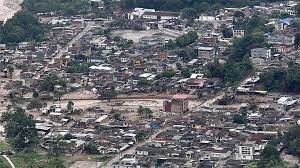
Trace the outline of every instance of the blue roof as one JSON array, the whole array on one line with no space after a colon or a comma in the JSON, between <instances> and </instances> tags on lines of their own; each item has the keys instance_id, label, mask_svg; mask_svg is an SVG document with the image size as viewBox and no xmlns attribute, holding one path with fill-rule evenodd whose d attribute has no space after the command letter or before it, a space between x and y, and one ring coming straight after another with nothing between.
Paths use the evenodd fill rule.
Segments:
<instances>
[{"instance_id":1,"label":"blue roof","mask_svg":"<svg viewBox=\"0 0 300 168\"><path fill-rule=\"evenodd\" d=\"M290 23L292 19L293 18L286 18L284 19L280 19L280 23L281 22L285 24L290 25Z\"/></svg>"}]
</instances>

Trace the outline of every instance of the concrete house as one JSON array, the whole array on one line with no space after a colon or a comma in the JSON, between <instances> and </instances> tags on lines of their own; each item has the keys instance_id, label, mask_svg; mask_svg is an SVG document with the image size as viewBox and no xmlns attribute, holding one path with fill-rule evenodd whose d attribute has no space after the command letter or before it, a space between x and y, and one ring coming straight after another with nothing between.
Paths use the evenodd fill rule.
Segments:
<instances>
[{"instance_id":1,"label":"concrete house","mask_svg":"<svg viewBox=\"0 0 300 168\"><path fill-rule=\"evenodd\" d=\"M198 47L198 57L201 59L209 59L214 57L216 53L214 48L212 47Z\"/></svg>"},{"instance_id":2,"label":"concrete house","mask_svg":"<svg viewBox=\"0 0 300 168\"><path fill-rule=\"evenodd\" d=\"M167 100L163 103L163 107L164 111L169 112L183 112L188 110L188 95L184 95L179 94L175 95L171 98L172 99Z\"/></svg>"},{"instance_id":3,"label":"concrete house","mask_svg":"<svg viewBox=\"0 0 300 168\"><path fill-rule=\"evenodd\" d=\"M160 11L156 11L154 12L145 12L142 17L144 19L162 20L180 19L180 13L176 12Z\"/></svg>"},{"instance_id":4,"label":"concrete house","mask_svg":"<svg viewBox=\"0 0 300 168\"><path fill-rule=\"evenodd\" d=\"M127 17L128 15L128 19L132 20L136 19L141 18L144 13L147 12L155 12L155 9L138 8L135 8L133 12L129 13L128 13Z\"/></svg>"},{"instance_id":5,"label":"concrete house","mask_svg":"<svg viewBox=\"0 0 300 168\"><path fill-rule=\"evenodd\" d=\"M233 29L233 37L241 38L242 37L245 35L245 31L241 29Z\"/></svg>"},{"instance_id":6,"label":"concrete house","mask_svg":"<svg viewBox=\"0 0 300 168\"><path fill-rule=\"evenodd\" d=\"M265 64L266 59L269 59L271 56L271 49L261 48L254 48L252 49L251 50L251 55L250 59L253 64Z\"/></svg>"}]
</instances>

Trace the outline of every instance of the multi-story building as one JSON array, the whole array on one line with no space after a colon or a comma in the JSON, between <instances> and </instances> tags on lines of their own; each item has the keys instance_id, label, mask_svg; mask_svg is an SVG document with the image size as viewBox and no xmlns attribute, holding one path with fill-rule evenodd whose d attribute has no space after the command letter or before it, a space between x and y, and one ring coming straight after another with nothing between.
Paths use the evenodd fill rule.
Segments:
<instances>
[{"instance_id":1,"label":"multi-story building","mask_svg":"<svg viewBox=\"0 0 300 168\"><path fill-rule=\"evenodd\" d=\"M259 158L260 152L260 151L264 149L265 145L266 144L258 144L254 141L248 141L244 143L236 146L235 158L238 160L257 160Z\"/></svg>"},{"instance_id":2,"label":"multi-story building","mask_svg":"<svg viewBox=\"0 0 300 168\"><path fill-rule=\"evenodd\" d=\"M154 12L145 12L142 17L144 19L162 20L164 20L179 19L180 17L180 13L176 12L160 11L156 11Z\"/></svg>"},{"instance_id":3,"label":"multi-story building","mask_svg":"<svg viewBox=\"0 0 300 168\"><path fill-rule=\"evenodd\" d=\"M251 55L250 59L253 64L259 64L261 65L266 63L266 60L270 58L271 56L271 49L261 48L254 48L252 49L251 50Z\"/></svg>"},{"instance_id":4,"label":"multi-story building","mask_svg":"<svg viewBox=\"0 0 300 168\"><path fill-rule=\"evenodd\" d=\"M245 31L240 29L233 29L233 37L239 37L237 38L244 37L245 33Z\"/></svg>"},{"instance_id":5,"label":"multi-story building","mask_svg":"<svg viewBox=\"0 0 300 168\"><path fill-rule=\"evenodd\" d=\"M151 9L139 8L135 8L133 12L129 13L128 14L128 19L132 20L136 19L141 18L144 13L147 12L155 12L155 9Z\"/></svg>"},{"instance_id":6,"label":"multi-story building","mask_svg":"<svg viewBox=\"0 0 300 168\"><path fill-rule=\"evenodd\" d=\"M271 49L261 48L255 48L251 49L251 57L254 58L270 58L271 56Z\"/></svg>"},{"instance_id":7,"label":"multi-story building","mask_svg":"<svg viewBox=\"0 0 300 168\"><path fill-rule=\"evenodd\" d=\"M216 53L215 54L215 49L212 47L198 47L198 57L201 59L209 59L214 57Z\"/></svg>"},{"instance_id":8,"label":"multi-story building","mask_svg":"<svg viewBox=\"0 0 300 168\"><path fill-rule=\"evenodd\" d=\"M188 110L188 95L176 94L178 95L174 95L171 99L167 100L163 103L163 110L166 112L183 112Z\"/></svg>"}]
</instances>

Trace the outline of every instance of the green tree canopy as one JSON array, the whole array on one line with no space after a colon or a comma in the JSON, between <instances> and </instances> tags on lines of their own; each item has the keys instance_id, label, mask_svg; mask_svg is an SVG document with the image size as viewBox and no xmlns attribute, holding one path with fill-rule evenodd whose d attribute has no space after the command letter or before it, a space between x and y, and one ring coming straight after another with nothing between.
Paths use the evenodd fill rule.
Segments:
<instances>
[{"instance_id":1,"label":"green tree canopy","mask_svg":"<svg viewBox=\"0 0 300 168\"><path fill-rule=\"evenodd\" d=\"M38 139L37 135L37 131L35 127L35 123L32 116L30 116L26 115L24 110L20 108L18 108L13 111L4 113L2 116L3 121L5 121L5 125L4 126L7 139L8 137L11 141L13 146L18 149L23 149L27 147L31 147L33 145L37 143Z\"/></svg>"},{"instance_id":2,"label":"green tree canopy","mask_svg":"<svg viewBox=\"0 0 300 168\"><path fill-rule=\"evenodd\" d=\"M291 127L288 131L283 137L283 141L284 145L287 149L287 152L292 155L300 157L300 126L298 125Z\"/></svg>"},{"instance_id":3,"label":"green tree canopy","mask_svg":"<svg viewBox=\"0 0 300 168\"><path fill-rule=\"evenodd\" d=\"M286 167L283 161L280 156L280 153L274 145L272 145L268 144L261 153L260 155L260 159L257 164L257 168L264 168L268 167L277 168L286 168Z\"/></svg>"},{"instance_id":4,"label":"green tree canopy","mask_svg":"<svg viewBox=\"0 0 300 168\"><path fill-rule=\"evenodd\" d=\"M171 78L175 76L176 72L172 71L165 71L163 72L157 76L155 77L159 78L163 78L163 77L167 78Z\"/></svg>"},{"instance_id":5,"label":"green tree canopy","mask_svg":"<svg viewBox=\"0 0 300 168\"><path fill-rule=\"evenodd\" d=\"M71 15L79 13L79 12L87 10L89 8L89 4L88 0L41 0L24 0L23 5L23 6L25 9L34 13L38 13L55 12L60 12L66 15Z\"/></svg>"},{"instance_id":6,"label":"green tree canopy","mask_svg":"<svg viewBox=\"0 0 300 168\"><path fill-rule=\"evenodd\" d=\"M44 33L44 29L42 25L39 22L37 18L33 16L31 12L24 10L22 10L18 12L1 27L0 25L0 29L0 39L2 43L18 43L24 41L30 41L32 40L39 41L43 40Z\"/></svg>"},{"instance_id":7,"label":"green tree canopy","mask_svg":"<svg viewBox=\"0 0 300 168\"><path fill-rule=\"evenodd\" d=\"M137 111L139 115L140 116L144 118L151 118L153 113L151 109L149 108L145 108L141 106L139 106L138 111Z\"/></svg>"},{"instance_id":8,"label":"green tree canopy","mask_svg":"<svg viewBox=\"0 0 300 168\"><path fill-rule=\"evenodd\" d=\"M272 69L268 71L263 73L260 75L261 79L261 82L265 88L271 91L283 91L288 92L299 93L300 91L300 66L298 65L291 65L286 69Z\"/></svg>"}]
</instances>

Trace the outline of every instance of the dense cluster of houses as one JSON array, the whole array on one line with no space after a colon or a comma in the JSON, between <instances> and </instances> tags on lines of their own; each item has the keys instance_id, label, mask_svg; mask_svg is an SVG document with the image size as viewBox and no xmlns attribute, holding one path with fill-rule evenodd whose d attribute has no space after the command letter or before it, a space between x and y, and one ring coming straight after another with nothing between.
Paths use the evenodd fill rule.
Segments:
<instances>
[{"instance_id":1,"label":"dense cluster of houses","mask_svg":"<svg viewBox=\"0 0 300 168\"><path fill-rule=\"evenodd\" d=\"M285 95L276 96L269 95L261 87L259 74L268 68L285 66L289 61L300 62L295 45L295 36L297 32L290 24L296 18L270 19L267 24L275 27L272 33L265 34L266 40L270 47L254 47L250 49L249 58L251 62L259 71L246 78L234 91L235 97L233 101L234 107L219 105L191 108L189 102L191 97L200 99L205 101L222 91L225 84L220 78L211 78L207 76L205 66L217 58L222 65L227 60L226 53L235 38L240 38L247 35L245 28L235 27L235 13L240 12L249 18L255 11L268 16L274 12L287 13L293 17L295 13L293 8L296 4L291 2L283 4L277 3L252 7L220 9L213 15L202 15L195 19L193 26L189 25L187 19L182 18L180 12L158 11L154 9L138 8L120 15L115 11L116 15L127 19L127 24L140 25L144 31L156 31L151 35L143 35L135 40L122 36L114 35L114 19L83 19L85 16L74 16L70 17L39 15L41 22L52 25L50 31L45 34L47 40L41 43L25 42L20 43L15 46L0 44L0 65L13 65L14 71L5 66L0 66L0 76L7 81L5 85L19 97L33 99L33 92L38 92L39 100L46 101L55 99L60 100L59 95L80 91L89 91L98 97L93 99L109 99L117 98L119 94L125 96L133 95L146 97L154 93L171 96L162 103L160 112L165 115L144 119L122 119L122 110L117 108L118 112L106 111L100 108L78 109L71 111L78 114L74 115L68 110L58 105L27 111L33 114L37 122L36 127L43 140L41 146L45 149L50 150L53 142L53 137L63 137L63 142L68 153L75 153L81 151L88 144L96 145L98 154L111 156L122 153L146 139L147 143L137 147L133 155L124 155L118 162L113 164L113 168L164 167L202 167L214 168L220 166L227 168L233 167L237 168L259 159L259 155L269 140L278 137L278 132L283 131L291 124L299 123L298 98ZM196 31L200 37L195 42L187 47L192 51L184 56L193 57L186 60L177 52L182 48L168 49L167 44L178 37L192 30ZM56 76L62 81L45 88L41 87L41 82L52 76ZM255 100L256 96L264 100L257 103L254 110L250 101L241 99L250 96ZM234 123L234 117L243 114L249 124ZM224 37L221 31L224 27L232 31L232 37ZM75 39L91 22L91 27L81 38ZM161 128L168 128L154 137L148 138ZM102 1L93 0L99 7L103 6ZM167 115L178 115L170 120ZM80 95L76 95L72 100L80 99ZM0 99L1 105L8 102ZM108 28L112 28L112 32L105 32ZM41 111L38 115L32 111ZM67 46L66 50L62 49Z\"/></svg>"},{"instance_id":2,"label":"dense cluster of houses","mask_svg":"<svg viewBox=\"0 0 300 168\"><path fill-rule=\"evenodd\" d=\"M270 101L267 100L257 104L257 109L251 109L251 103L243 102L238 106L232 107L220 106L216 105L213 107L200 109L195 113L188 115L182 115L171 122L167 123L168 129L162 132L145 144L137 148L134 155L126 155L118 162L113 165L115 168L124 167L145 167L149 166L156 167L216 167L220 166L241 168L249 163L259 160L259 155L269 141L275 139L279 136L278 132L285 130L288 125L297 123L299 119L298 112L295 108L289 112L284 112L283 108L290 107L296 107L297 101L294 97L282 97L276 100ZM247 126L233 122L235 116L246 112L246 117L249 123ZM176 95L173 99L184 98L184 95ZM279 144L278 149L283 149ZM241 99L236 98L238 103Z\"/></svg>"}]
</instances>

